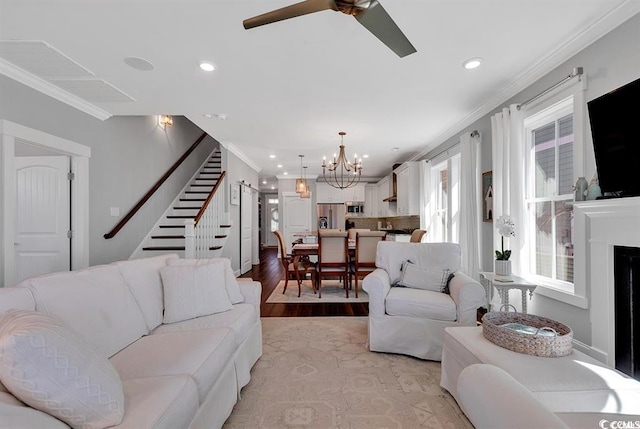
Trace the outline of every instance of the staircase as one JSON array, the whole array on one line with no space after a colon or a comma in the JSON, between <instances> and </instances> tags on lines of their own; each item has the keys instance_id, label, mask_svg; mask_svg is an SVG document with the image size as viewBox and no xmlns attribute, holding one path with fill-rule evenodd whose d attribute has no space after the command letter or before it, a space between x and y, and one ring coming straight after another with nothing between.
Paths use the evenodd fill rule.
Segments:
<instances>
[{"instance_id":1,"label":"staircase","mask_svg":"<svg viewBox=\"0 0 640 429\"><path fill-rule=\"evenodd\" d=\"M207 159L185 188L163 215L130 258L141 258L158 255L164 253L177 253L184 258L188 253L185 248L185 223L192 223L196 221L196 217L219 180L224 180L221 162L221 154L217 148ZM209 232L204 251L199 253L196 257L220 257L231 226L224 207L211 207L215 204L220 205L224 203L223 192L221 185L216 192L217 197L208 204L207 212L213 212L213 216L207 218L207 231Z\"/></svg>"}]
</instances>

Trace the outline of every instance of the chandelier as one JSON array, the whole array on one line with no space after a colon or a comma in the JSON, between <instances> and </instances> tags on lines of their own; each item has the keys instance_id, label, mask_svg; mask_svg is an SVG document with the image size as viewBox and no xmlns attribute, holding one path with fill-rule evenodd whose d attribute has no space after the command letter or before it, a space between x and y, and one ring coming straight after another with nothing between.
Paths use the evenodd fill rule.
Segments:
<instances>
[{"instance_id":1,"label":"chandelier","mask_svg":"<svg viewBox=\"0 0 640 429\"><path fill-rule=\"evenodd\" d=\"M347 133L342 131L338 133L341 137L340 151L338 155L334 154L333 160L327 163L325 156L322 164L324 181L333 187L339 189L345 189L354 186L360 181L362 168L362 159L358 160L357 155L354 153L354 162L349 162L345 154L345 147L342 140Z\"/></svg>"},{"instance_id":2,"label":"chandelier","mask_svg":"<svg viewBox=\"0 0 640 429\"><path fill-rule=\"evenodd\" d=\"M304 155L298 155L300 158L301 167L301 171L300 178L296 179L296 185L295 192L301 194L307 191L308 186L307 183L306 178L303 177L303 159Z\"/></svg>"}]
</instances>

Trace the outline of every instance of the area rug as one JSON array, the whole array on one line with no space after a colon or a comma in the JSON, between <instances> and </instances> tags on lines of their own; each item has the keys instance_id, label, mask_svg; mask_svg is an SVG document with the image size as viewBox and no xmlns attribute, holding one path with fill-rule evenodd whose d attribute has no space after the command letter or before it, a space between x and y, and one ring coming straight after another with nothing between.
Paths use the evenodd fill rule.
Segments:
<instances>
[{"instance_id":1,"label":"area rug","mask_svg":"<svg viewBox=\"0 0 640 429\"><path fill-rule=\"evenodd\" d=\"M368 294L362 289L362 282L359 282L358 297L356 300L353 288L349 292L348 300L345 295L345 291L341 283L337 280L322 280L322 297L318 299L318 295L313 293L311 284L311 280L303 280L301 288L301 296L298 298L298 288L296 280L290 280L285 294L282 293L284 288L284 281L280 281L269 297L267 298L266 303L331 303L354 302L369 302Z\"/></svg>"},{"instance_id":2,"label":"area rug","mask_svg":"<svg viewBox=\"0 0 640 429\"><path fill-rule=\"evenodd\" d=\"M366 347L367 333L367 317L303 317L298 318L263 318L263 354L252 370L250 383L242 389L241 398L223 427L228 429L245 428L280 429L284 428L339 429L405 428L454 429L473 429L472 425L461 412L454 399L439 386L441 363L421 360L405 356L370 352Z\"/></svg>"}]
</instances>

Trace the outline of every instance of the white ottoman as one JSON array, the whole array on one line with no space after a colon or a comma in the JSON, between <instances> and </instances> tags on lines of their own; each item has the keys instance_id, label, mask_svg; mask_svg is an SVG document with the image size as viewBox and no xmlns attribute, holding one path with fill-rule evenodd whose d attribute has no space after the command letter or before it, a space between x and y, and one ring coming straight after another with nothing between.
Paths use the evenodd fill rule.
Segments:
<instances>
[{"instance_id":1,"label":"white ottoman","mask_svg":"<svg viewBox=\"0 0 640 429\"><path fill-rule=\"evenodd\" d=\"M542 358L518 353L499 347L484 338L481 327L449 327L445 329L443 344L441 386L450 392L454 398L459 399L456 387L460 373L466 367L475 363L484 363L494 365L504 370L529 390L537 399L554 412L599 412L633 414L640 414L640 382L604 365L598 361L580 352L575 350L568 356L556 358Z\"/></svg>"}]
</instances>

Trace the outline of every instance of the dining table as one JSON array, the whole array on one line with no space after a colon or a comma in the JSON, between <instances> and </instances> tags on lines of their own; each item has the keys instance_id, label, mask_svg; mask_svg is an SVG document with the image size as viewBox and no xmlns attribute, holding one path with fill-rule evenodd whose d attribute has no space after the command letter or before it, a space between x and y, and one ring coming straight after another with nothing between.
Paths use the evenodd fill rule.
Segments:
<instances>
[{"instance_id":1,"label":"dining table","mask_svg":"<svg viewBox=\"0 0 640 429\"><path fill-rule=\"evenodd\" d=\"M307 269L313 265L309 258L311 256L317 256L319 245L316 243L298 243L293 246L291 254L293 258L292 262L294 267L295 276L299 284L301 281L299 269L299 263L302 259L302 264L305 268L304 273L306 278ZM356 245L355 240L348 240L349 257L353 257L355 254ZM315 294L315 285L312 285L313 289Z\"/></svg>"}]
</instances>

